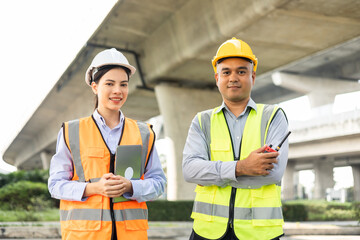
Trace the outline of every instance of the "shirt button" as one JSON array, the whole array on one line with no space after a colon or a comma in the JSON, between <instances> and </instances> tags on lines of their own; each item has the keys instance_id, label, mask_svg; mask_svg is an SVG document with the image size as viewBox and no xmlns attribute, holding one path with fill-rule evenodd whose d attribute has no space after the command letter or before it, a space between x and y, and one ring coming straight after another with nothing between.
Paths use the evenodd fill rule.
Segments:
<instances>
[{"instance_id":1,"label":"shirt button","mask_svg":"<svg viewBox=\"0 0 360 240\"><path fill-rule=\"evenodd\" d=\"M239 139L239 136L235 137L238 139Z\"/></svg>"},{"instance_id":2,"label":"shirt button","mask_svg":"<svg viewBox=\"0 0 360 240\"><path fill-rule=\"evenodd\" d=\"M249 190L251 187L252 186L248 186Z\"/></svg>"}]
</instances>

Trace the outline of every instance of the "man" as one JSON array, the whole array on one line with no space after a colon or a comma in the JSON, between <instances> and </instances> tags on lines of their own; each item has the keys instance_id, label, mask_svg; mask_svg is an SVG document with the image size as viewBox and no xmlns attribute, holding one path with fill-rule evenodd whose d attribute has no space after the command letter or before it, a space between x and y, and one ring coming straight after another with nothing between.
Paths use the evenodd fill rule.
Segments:
<instances>
[{"instance_id":1,"label":"man","mask_svg":"<svg viewBox=\"0 0 360 240\"><path fill-rule=\"evenodd\" d=\"M193 211L191 216L194 220L193 230L190 239L194 240L199 239L279 239L283 234L283 218L281 209L280 184L287 163L288 147L287 140L278 152L264 152L267 144L277 146L287 133L287 120L283 111L278 107L271 105L256 104L251 98L251 91L254 86L258 61L248 44L241 40L233 38L221 44L212 62L215 73L216 84L223 98L223 104L219 107L199 113L195 116L190 127L183 154L183 174L186 181L198 184L195 190L196 194Z\"/></svg>"}]
</instances>

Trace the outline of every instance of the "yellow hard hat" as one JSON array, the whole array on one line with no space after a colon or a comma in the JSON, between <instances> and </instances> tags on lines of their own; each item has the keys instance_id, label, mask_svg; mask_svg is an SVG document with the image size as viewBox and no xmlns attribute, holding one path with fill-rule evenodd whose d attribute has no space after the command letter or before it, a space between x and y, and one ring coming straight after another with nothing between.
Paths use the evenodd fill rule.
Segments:
<instances>
[{"instance_id":1,"label":"yellow hard hat","mask_svg":"<svg viewBox=\"0 0 360 240\"><path fill-rule=\"evenodd\" d=\"M256 57L253 53L249 45L245 42L241 40L234 37L231 39L226 41L219 47L217 51L216 56L213 57L212 61L212 65L216 74L217 70L217 69L216 65L218 61L219 60L224 58L235 57L241 57L246 58L252 60L254 64L254 69L253 67L254 72L256 72L258 61Z\"/></svg>"}]
</instances>

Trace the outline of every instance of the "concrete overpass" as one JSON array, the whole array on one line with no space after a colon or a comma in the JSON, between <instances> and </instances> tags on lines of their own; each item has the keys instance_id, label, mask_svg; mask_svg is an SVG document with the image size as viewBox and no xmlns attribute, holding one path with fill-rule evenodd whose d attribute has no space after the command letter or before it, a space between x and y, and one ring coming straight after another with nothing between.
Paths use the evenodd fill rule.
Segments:
<instances>
[{"instance_id":1,"label":"concrete overpass","mask_svg":"<svg viewBox=\"0 0 360 240\"><path fill-rule=\"evenodd\" d=\"M135 64L138 71L131 81L129 98L123 109L126 116L137 119L146 120L159 114L163 114L165 135L174 141L175 159L170 163L172 171L168 173L169 199L187 199L193 196L193 186L184 182L181 172L182 151L190 122L196 112L221 104L221 98L216 88L210 61L220 43L234 36L242 39L250 44L259 61L256 83L252 96L256 102L276 103L306 94L310 97L313 106L319 106L333 102L334 95L345 92L360 90L356 80L360 79L360 2L355 0L302 0L298 1L282 0L205 0L201 1L195 0L123 0L117 2L103 22L90 38L35 112L16 137L12 140L4 153L3 160L22 169L48 167L50 158L55 151L56 137L62 122L91 114L93 110L92 94L83 81L85 71L93 57L103 49L113 47L125 52L130 62ZM296 153L295 149L310 140L305 138L304 143L294 141L291 146L291 155ZM294 155L292 162L298 162L299 155Z\"/></svg>"},{"instance_id":2,"label":"concrete overpass","mask_svg":"<svg viewBox=\"0 0 360 240\"><path fill-rule=\"evenodd\" d=\"M352 166L354 181L354 195L356 200L360 202L360 108L354 111L335 114L331 114L331 105L321 106L321 114L316 117L304 122L292 122L290 127L292 131L292 135L290 135L290 143L289 160L283 182L284 199L293 199L296 194L296 184L298 181L296 172L301 170L314 169L315 175L315 180L314 199L323 199L327 188L333 188L335 183L333 179L333 167ZM358 102L360 99L353 99Z\"/></svg>"}]
</instances>

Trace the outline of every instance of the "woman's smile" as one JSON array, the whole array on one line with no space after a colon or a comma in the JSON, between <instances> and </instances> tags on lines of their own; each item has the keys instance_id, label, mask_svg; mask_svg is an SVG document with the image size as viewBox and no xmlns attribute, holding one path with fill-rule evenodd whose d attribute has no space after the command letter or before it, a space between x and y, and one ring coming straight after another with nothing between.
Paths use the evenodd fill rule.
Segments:
<instances>
[{"instance_id":1,"label":"woman's smile","mask_svg":"<svg viewBox=\"0 0 360 240\"><path fill-rule=\"evenodd\" d=\"M111 97L113 98L108 98L115 103L120 103L122 100L122 98L118 97Z\"/></svg>"}]
</instances>

